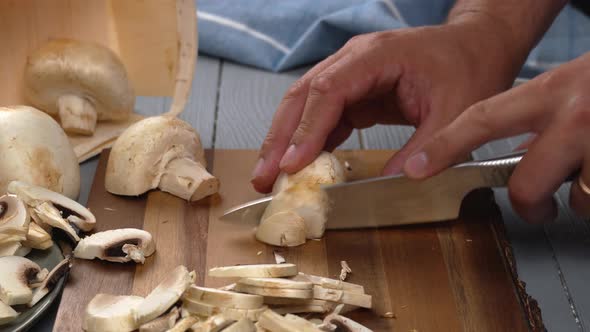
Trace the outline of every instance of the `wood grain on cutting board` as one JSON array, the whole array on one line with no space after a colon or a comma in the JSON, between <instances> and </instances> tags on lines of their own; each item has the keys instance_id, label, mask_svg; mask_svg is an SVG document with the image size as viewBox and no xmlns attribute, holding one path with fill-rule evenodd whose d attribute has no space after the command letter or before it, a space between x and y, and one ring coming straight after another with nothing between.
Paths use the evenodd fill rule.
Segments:
<instances>
[{"instance_id":1,"label":"wood grain on cutting board","mask_svg":"<svg viewBox=\"0 0 590 332\"><path fill-rule=\"evenodd\" d=\"M215 266L274 262L274 251L278 249L288 262L298 264L300 271L336 278L340 273L340 260L347 260L353 272L346 281L362 284L373 297L375 310L361 310L347 315L378 331L529 331L527 317L522 307L492 224L499 216L489 196L483 193L472 195L462 212L461 220L444 223L373 230L328 231L321 241L309 241L303 246L295 248L278 248L265 245L254 240L254 224L232 223L219 220L219 216L228 208L258 197L249 184L251 170L257 159L256 151L238 150L218 150L209 154L210 168L222 183L219 195L205 201L190 204L164 193L155 191L136 199L113 196L104 190L104 171L107 159L106 153L102 156L88 204L97 217L100 230L125 227L143 227L154 235L157 245L156 254L146 260L146 265L120 264L77 260L60 306L55 331L80 331L85 304L97 293L146 295L175 265L184 264L197 272L197 283L212 287L226 285L234 280L206 277L207 269ZM352 179L377 175L382 166L391 155L392 151L340 151L338 156L352 165ZM380 317L386 313L392 313L394 318Z\"/></svg>"}]
</instances>

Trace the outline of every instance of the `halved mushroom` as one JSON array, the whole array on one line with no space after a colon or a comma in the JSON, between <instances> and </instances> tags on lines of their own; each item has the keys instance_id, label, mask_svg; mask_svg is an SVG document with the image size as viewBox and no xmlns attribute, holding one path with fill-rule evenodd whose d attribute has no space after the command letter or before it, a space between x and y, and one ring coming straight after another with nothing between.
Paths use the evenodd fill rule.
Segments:
<instances>
[{"instance_id":1,"label":"halved mushroom","mask_svg":"<svg viewBox=\"0 0 590 332\"><path fill-rule=\"evenodd\" d=\"M125 67L116 54L106 47L94 43L63 39L49 41L29 56L25 70L25 95L31 104L52 115L60 117L61 125L66 132L75 134L90 135L94 133L97 121L112 120L126 120L132 112L135 99L134 91L128 79Z\"/></svg>"},{"instance_id":2,"label":"halved mushroom","mask_svg":"<svg viewBox=\"0 0 590 332\"><path fill-rule=\"evenodd\" d=\"M71 258L67 257L54 267L44 279L40 285L33 291L33 295L31 300L27 304L30 308L36 304L46 295L54 288L58 281L68 273L71 267Z\"/></svg>"},{"instance_id":3,"label":"halved mushroom","mask_svg":"<svg viewBox=\"0 0 590 332\"><path fill-rule=\"evenodd\" d=\"M180 312L177 307L173 307L169 312L149 322L142 324L139 328L139 332L165 332L174 327L176 323L180 316Z\"/></svg>"},{"instance_id":4,"label":"halved mushroom","mask_svg":"<svg viewBox=\"0 0 590 332\"><path fill-rule=\"evenodd\" d=\"M140 195L152 189L157 188L187 200L195 201L216 193L219 187L219 181L207 172L203 149L198 133L187 123L174 117L164 116L158 116L145 119L132 125L117 139L112 148L107 167L105 181L106 189L113 194L132 196Z\"/></svg>"},{"instance_id":5,"label":"halved mushroom","mask_svg":"<svg viewBox=\"0 0 590 332\"><path fill-rule=\"evenodd\" d=\"M95 233L83 239L79 242L74 250L74 256L78 258L87 259L91 260L96 258L114 262L128 262L132 260L138 263L144 263L146 257L152 255L155 250L155 244L150 233L144 230L129 228L124 228Z\"/></svg>"},{"instance_id":6,"label":"halved mushroom","mask_svg":"<svg viewBox=\"0 0 590 332\"><path fill-rule=\"evenodd\" d=\"M34 262L26 258L18 256L7 256L5 257L0 257L0 271L3 271L0 275L0 301L1 301L8 305L27 304L32 298L32 291L29 284L39 279L38 275L41 271L40 267Z\"/></svg>"},{"instance_id":7,"label":"halved mushroom","mask_svg":"<svg viewBox=\"0 0 590 332\"><path fill-rule=\"evenodd\" d=\"M148 322L160 316L175 304L193 281L194 283L195 275L194 271L190 273L185 266L179 266L172 271L166 277L137 307L133 309L133 316L138 325Z\"/></svg>"},{"instance_id":8,"label":"halved mushroom","mask_svg":"<svg viewBox=\"0 0 590 332\"><path fill-rule=\"evenodd\" d=\"M17 312L10 306L0 301L0 326L11 322L18 317L18 312Z\"/></svg>"},{"instance_id":9,"label":"halved mushroom","mask_svg":"<svg viewBox=\"0 0 590 332\"><path fill-rule=\"evenodd\" d=\"M57 122L48 115L34 108L26 106L11 106L9 107L0 107L0 151L2 151L2 158L0 158L0 193L5 193L10 182L14 180L18 180L35 185L40 186L59 193L71 198L77 198L80 188L80 176L79 165L73 149L67 137Z\"/></svg>"},{"instance_id":10,"label":"halved mushroom","mask_svg":"<svg viewBox=\"0 0 590 332\"><path fill-rule=\"evenodd\" d=\"M326 226L329 206L327 195L319 189L320 185L343 182L345 178L344 170L338 159L328 152L322 152L312 163L297 173L290 175L284 173L280 174L273 188L274 197L262 216L256 235L256 239L269 244L283 246L296 246L305 242L301 234L305 234L306 239L322 238Z\"/></svg>"},{"instance_id":11,"label":"halved mushroom","mask_svg":"<svg viewBox=\"0 0 590 332\"><path fill-rule=\"evenodd\" d=\"M96 223L96 218L89 210L77 202L65 196L42 187L37 186L21 181L13 181L8 186L8 191L17 196L32 208L36 208L44 204L48 205L47 209L54 210L50 213L57 211L62 219L66 220L70 224L83 231L89 231L93 229Z\"/></svg>"},{"instance_id":12,"label":"halved mushroom","mask_svg":"<svg viewBox=\"0 0 590 332\"><path fill-rule=\"evenodd\" d=\"M9 238L12 240L21 241L25 240L28 232L30 219L25 204L14 195L4 195L0 197L0 234L6 236L5 239ZM0 244L5 241L0 240Z\"/></svg>"},{"instance_id":13,"label":"halved mushroom","mask_svg":"<svg viewBox=\"0 0 590 332\"><path fill-rule=\"evenodd\" d=\"M133 296L122 296L106 294L97 294L89 303L86 310L83 325L84 330L90 332L127 332L135 330L137 326L131 311L144 301L143 297Z\"/></svg>"},{"instance_id":14,"label":"halved mushroom","mask_svg":"<svg viewBox=\"0 0 590 332\"><path fill-rule=\"evenodd\" d=\"M23 245L36 249L44 250L49 248L53 246L53 242L51 237L48 232L47 232L35 222L31 221L29 225L29 229L26 238L26 240L22 242Z\"/></svg>"}]
</instances>

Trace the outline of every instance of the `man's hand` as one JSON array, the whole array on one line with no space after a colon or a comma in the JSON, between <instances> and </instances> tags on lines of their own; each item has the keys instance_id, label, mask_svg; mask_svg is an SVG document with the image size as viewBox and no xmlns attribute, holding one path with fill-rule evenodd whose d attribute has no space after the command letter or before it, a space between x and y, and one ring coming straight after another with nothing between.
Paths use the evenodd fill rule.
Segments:
<instances>
[{"instance_id":1,"label":"man's hand","mask_svg":"<svg viewBox=\"0 0 590 332\"><path fill-rule=\"evenodd\" d=\"M422 178L433 175L454 163L455 158L471 151L488 141L525 133L535 133L534 140L528 144L528 151L514 171L509 183L509 193L515 210L526 220L533 222L549 221L555 218L557 211L552 195L568 175L581 168L580 178L573 183L570 195L570 204L581 216L590 217L590 133L590 97L588 93L590 84L590 52L585 55L559 67L511 90L475 104L469 108L450 124L440 131L405 162L404 171L409 177Z\"/></svg>"},{"instance_id":2,"label":"man's hand","mask_svg":"<svg viewBox=\"0 0 590 332\"><path fill-rule=\"evenodd\" d=\"M400 172L407 157L436 131L450 123L469 105L509 88L524 59L523 55L511 53L509 45L512 41L485 16L476 19L464 19L444 25L367 34L352 39L339 51L314 67L291 87L278 108L260 153L260 159L254 171L252 183L257 191L268 192L280 170L290 173L298 171L313 160L323 149L330 150L342 143L351 133L354 128L365 128L378 124L413 124L418 130L407 143L387 164L383 173L390 174Z\"/></svg>"}]
</instances>

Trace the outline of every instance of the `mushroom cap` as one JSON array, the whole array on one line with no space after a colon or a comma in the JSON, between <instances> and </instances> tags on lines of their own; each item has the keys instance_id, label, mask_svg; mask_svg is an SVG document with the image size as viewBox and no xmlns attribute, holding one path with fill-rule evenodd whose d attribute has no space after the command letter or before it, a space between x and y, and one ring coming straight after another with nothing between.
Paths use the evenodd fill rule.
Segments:
<instances>
[{"instance_id":1,"label":"mushroom cap","mask_svg":"<svg viewBox=\"0 0 590 332\"><path fill-rule=\"evenodd\" d=\"M106 189L111 193L123 195L140 195L149 190L157 188L165 168L169 161L178 158L188 158L196 161L205 167L206 163L202 146L199 135L188 123L174 117L166 116L158 116L147 118L132 125L117 139L112 148L106 170L105 183Z\"/></svg>"},{"instance_id":2,"label":"mushroom cap","mask_svg":"<svg viewBox=\"0 0 590 332\"><path fill-rule=\"evenodd\" d=\"M10 182L14 180L19 180L49 189L63 194L71 198L77 198L80 188L80 173L78 161L73 149L65 133L56 121L48 115L34 108L26 106L12 106L10 107L0 107L0 150L2 154L0 158L0 193L5 193Z\"/></svg>"},{"instance_id":3,"label":"mushroom cap","mask_svg":"<svg viewBox=\"0 0 590 332\"><path fill-rule=\"evenodd\" d=\"M32 54L28 58L25 70L25 96L33 105L50 114L54 115L58 114L58 98L63 95L75 95L83 98L91 103L96 111L98 120L124 120L132 113L135 100L134 92L128 79L124 65L115 53L106 47L94 43L63 39L55 39L44 44Z\"/></svg>"},{"instance_id":4,"label":"mushroom cap","mask_svg":"<svg viewBox=\"0 0 590 332\"><path fill-rule=\"evenodd\" d=\"M41 270L39 266L34 262L26 258L18 256L7 256L5 257L0 257L0 271L2 271L0 278L0 300L6 304L10 305L25 304L31 300L32 296L32 291L29 285L29 281L35 279L37 275Z\"/></svg>"},{"instance_id":5,"label":"mushroom cap","mask_svg":"<svg viewBox=\"0 0 590 332\"><path fill-rule=\"evenodd\" d=\"M273 194L276 194L286 189L290 186L296 184L307 184L312 186L315 185L340 183L345 181L346 175L343 166L336 156L328 152L324 151L311 163L298 172L293 174L281 173L275 182L273 189Z\"/></svg>"}]
</instances>

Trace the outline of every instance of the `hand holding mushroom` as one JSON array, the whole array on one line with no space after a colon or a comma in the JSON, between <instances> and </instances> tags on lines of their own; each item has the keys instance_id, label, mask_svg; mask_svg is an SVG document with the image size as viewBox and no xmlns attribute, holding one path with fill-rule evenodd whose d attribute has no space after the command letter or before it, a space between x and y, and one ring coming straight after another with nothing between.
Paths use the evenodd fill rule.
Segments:
<instances>
[{"instance_id":1,"label":"hand holding mushroom","mask_svg":"<svg viewBox=\"0 0 590 332\"><path fill-rule=\"evenodd\" d=\"M112 120L126 120L132 111L135 100L134 92L128 79L124 65L114 52L107 48L97 44L63 39L49 41L29 56L25 71L25 94L30 103L36 107L54 116L59 116L63 129L68 133L86 135L92 135L95 130L97 121Z\"/></svg>"},{"instance_id":2,"label":"hand holding mushroom","mask_svg":"<svg viewBox=\"0 0 590 332\"><path fill-rule=\"evenodd\" d=\"M129 127L116 141L110 154L106 172L105 184L108 191L114 194L133 196L140 195L152 189L157 188L187 200L195 201L216 193L219 187L219 181L206 171L206 161L198 133L186 122L170 116L158 116L145 119Z\"/></svg>"}]
</instances>

